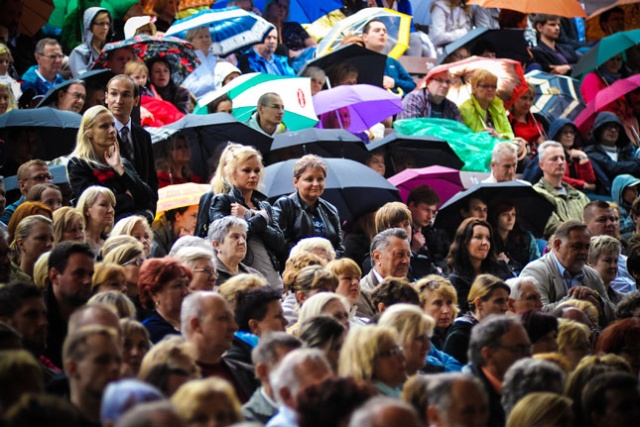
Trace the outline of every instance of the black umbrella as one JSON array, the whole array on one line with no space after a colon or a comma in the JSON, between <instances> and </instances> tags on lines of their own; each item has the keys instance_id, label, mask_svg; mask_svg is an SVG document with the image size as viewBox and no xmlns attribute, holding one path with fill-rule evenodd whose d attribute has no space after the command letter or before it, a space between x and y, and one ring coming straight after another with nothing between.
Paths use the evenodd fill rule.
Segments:
<instances>
[{"instance_id":1,"label":"black umbrella","mask_svg":"<svg viewBox=\"0 0 640 427\"><path fill-rule=\"evenodd\" d=\"M95 83L104 87L106 87L108 81L115 75L110 69L102 69L100 70L91 70L77 77L64 82L51 88L44 96L38 104L37 107L47 106L56 102L57 98L57 92L80 80L81 80L88 84Z\"/></svg>"},{"instance_id":2,"label":"black umbrella","mask_svg":"<svg viewBox=\"0 0 640 427\"><path fill-rule=\"evenodd\" d=\"M437 165L459 170L464 166L464 162L460 159L447 142L439 138L431 136L413 136L391 133L381 140L367 145L368 151L380 150L384 150L389 176L398 173L397 165L406 161L410 163L410 168L420 168Z\"/></svg>"},{"instance_id":3,"label":"black umbrella","mask_svg":"<svg viewBox=\"0 0 640 427\"><path fill-rule=\"evenodd\" d=\"M323 198L333 204L338 210L342 221L350 221L370 212L375 211L387 202L400 201L398 190L382 176L368 167L352 160L328 158L324 160L328 166L328 171ZM297 158L268 166L265 170L265 192L272 202L279 197L296 191L293 182L293 168Z\"/></svg>"},{"instance_id":4,"label":"black umbrella","mask_svg":"<svg viewBox=\"0 0 640 427\"><path fill-rule=\"evenodd\" d=\"M255 147L266 158L271 148L272 138L236 120L232 115L225 113L217 113L204 115L189 114L177 121L161 128L146 128L152 134L152 143L157 143L166 139L179 132L185 136L189 142L191 153L190 169L193 173L205 179L209 176L210 167L209 160L213 157L220 154L223 146L229 141Z\"/></svg>"},{"instance_id":5,"label":"black umbrella","mask_svg":"<svg viewBox=\"0 0 640 427\"><path fill-rule=\"evenodd\" d=\"M369 84L382 87L382 85L386 63L386 56L355 44L350 44L339 48L328 54L315 59L308 61L300 74L302 74L307 67L313 66L318 67L326 71L331 66L343 62L353 65L358 71L358 78L357 83L364 84ZM328 82L332 85L335 82Z\"/></svg>"},{"instance_id":6,"label":"black umbrella","mask_svg":"<svg viewBox=\"0 0 640 427\"><path fill-rule=\"evenodd\" d=\"M58 110L48 107L33 109L13 110L0 116L0 136L5 142L0 147L3 152L1 157L5 160L16 141L10 141L12 130L21 128L35 131L37 140L35 150L31 157L35 159L50 160L70 154L76 145L77 132L81 121L82 116L74 112Z\"/></svg>"},{"instance_id":7,"label":"black umbrella","mask_svg":"<svg viewBox=\"0 0 640 427\"><path fill-rule=\"evenodd\" d=\"M461 209L467 210L469 200L475 198L480 199L488 205L499 200L508 200L514 203L518 211L517 222L525 229L531 232L537 237L541 237L548 220L554 210L554 206L535 190L531 185L517 181L498 183L480 183L454 196L441 206L436 218L434 227L445 229L452 237L463 219L460 213Z\"/></svg>"},{"instance_id":8,"label":"black umbrella","mask_svg":"<svg viewBox=\"0 0 640 427\"><path fill-rule=\"evenodd\" d=\"M442 55L439 58L437 64L441 64L444 59L459 48L465 46L471 51L480 42L489 42L496 50L496 57L513 59L523 63L528 63L531 58L528 51L528 45L524 35L524 30L520 29L501 29L477 28L470 31L464 36L450 43L444 47Z\"/></svg>"},{"instance_id":9,"label":"black umbrella","mask_svg":"<svg viewBox=\"0 0 640 427\"><path fill-rule=\"evenodd\" d=\"M267 164L272 164L282 161L300 157L306 154L315 154L322 157L329 158L346 158L363 163L368 159L369 153L363 141L348 131L341 129L325 129L311 128L300 131L283 133L275 136Z\"/></svg>"}]
</instances>

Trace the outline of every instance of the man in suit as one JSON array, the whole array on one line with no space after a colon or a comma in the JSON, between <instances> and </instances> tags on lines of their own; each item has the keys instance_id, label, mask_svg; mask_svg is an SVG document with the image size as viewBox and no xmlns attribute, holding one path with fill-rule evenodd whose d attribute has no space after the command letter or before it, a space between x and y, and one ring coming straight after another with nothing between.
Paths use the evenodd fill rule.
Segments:
<instances>
[{"instance_id":1,"label":"man in suit","mask_svg":"<svg viewBox=\"0 0 640 427\"><path fill-rule=\"evenodd\" d=\"M613 320L615 306L608 298L604 285L598 273L593 269L586 265L590 241L590 234L585 224L578 221L571 220L562 224L557 228L552 241L552 250L541 258L530 263L523 269L521 275L534 277L538 282L544 311L551 311L561 302L574 298L588 301L598 308L606 322Z\"/></svg>"},{"instance_id":2,"label":"man in suit","mask_svg":"<svg viewBox=\"0 0 640 427\"><path fill-rule=\"evenodd\" d=\"M379 233L372 239L371 246L371 257L373 266L369 274L361 279L360 286L363 291L370 292L388 276L392 276L402 278L406 278L409 272L411 251L408 234L404 229L398 228L390 228Z\"/></svg>"},{"instance_id":3,"label":"man in suit","mask_svg":"<svg viewBox=\"0 0 640 427\"><path fill-rule=\"evenodd\" d=\"M131 115L134 107L138 105L140 101L139 87L131 78L119 73L108 82L105 94L105 100L107 107L115 117L115 125L118 135L118 139L121 155L132 163L140 178L149 185L156 195L157 199L158 182L150 134L139 125L132 122Z\"/></svg>"}]
</instances>

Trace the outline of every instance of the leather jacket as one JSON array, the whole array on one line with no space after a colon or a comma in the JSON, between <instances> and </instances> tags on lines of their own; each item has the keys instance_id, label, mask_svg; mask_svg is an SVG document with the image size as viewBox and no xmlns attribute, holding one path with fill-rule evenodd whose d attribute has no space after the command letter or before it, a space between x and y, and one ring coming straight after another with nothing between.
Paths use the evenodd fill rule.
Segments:
<instances>
[{"instance_id":1,"label":"leather jacket","mask_svg":"<svg viewBox=\"0 0 640 427\"><path fill-rule=\"evenodd\" d=\"M313 217L314 208L308 205L301 200L297 192L279 198L274 204L274 211L275 219L283 233L285 238L285 259L287 258L290 250L300 239L311 237L316 237L314 232ZM330 241L335 251L338 258L342 256L344 252L342 229L338 211L332 204L320 198L315 208L324 225L325 238Z\"/></svg>"}]
</instances>

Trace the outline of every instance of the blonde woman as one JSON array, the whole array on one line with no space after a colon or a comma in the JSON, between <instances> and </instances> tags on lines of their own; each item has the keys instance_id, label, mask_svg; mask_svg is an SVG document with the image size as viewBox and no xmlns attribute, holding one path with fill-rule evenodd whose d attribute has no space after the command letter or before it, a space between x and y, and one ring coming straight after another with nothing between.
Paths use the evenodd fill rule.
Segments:
<instances>
[{"instance_id":1,"label":"blonde woman","mask_svg":"<svg viewBox=\"0 0 640 427\"><path fill-rule=\"evenodd\" d=\"M116 132L114 115L104 106L94 106L85 111L81 121L75 149L71 154L67 167L67 173L74 197L79 198L86 188L93 186L101 186L109 188L115 196L115 220L131 215L139 214L145 217L148 221L152 221L155 214L157 195L139 176L131 163L127 160L122 158Z\"/></svg>"},{"instance_id":2,"label":"blonde woman","mask_svg":"<svg viewBox=\"0 0 640 427\"><path fill-rule=\"evenodd\" d=\"M54 245L55 245L63 241L74 241L85 242L85 237L84 219L81 212L75 208L71 207L62 207L53 212L53 223Z\"/></svg>"},{"instance_id":3,"label":"blonde woman","mask_svg":"<svg viewBox=\"0 0 640 427\"><path fill-rule=\"evenodd\" d=\"M574 425L574 415L572 411L572 400L565 396L559 394L546 392L535 392L529 394L520 400L515 406L510 414L506 424L507 427L527 427L550 426L561 426L570 427Z\"/></svg>"},{"instance_id":4,"label":"blonde woman","mask_svg":"<svg viewBox=\"0 0 640 427\"><path fill-rule=\"evenodd\" d=\"M558 351L561 354L568 360L570 366L570 370L574 370L583 358L589 355L593 352L592 346L590 342L591 332L587 326L576 321L563 319L558 319L558 333L557 337Z\"/></svg>"},{"instance_id":5,"label":"blonde woman","mask_svg":"<svg viewBox=\"0 0 640 427\"><path fill-rule=\"evenodd\" d=\"M125 272L126 290L126 294L135 301L137 301L138 295L138 278L141 267L146 258L143 251L143 245L136 241L134 242L126 243L119 246L104 256L103 262L108 263L114 263L123 267Z\"/></svg>"},{"instance_id":6,"label":"blonde woman","mask_svg":"<svg viewBox=\"0 0 640 427\"><path fill-rule=\"evenodd\" d=\"M96 294L108 291L117 291L126 294L127 290L127 285L124 267L114 263L101 262L94 265L94 273L92 279L92 294Z\"/></svg>"},{"instance_id":7,"label":"blonde woman","mask_svg":"<svg viewBox=\"0 0 640 427\"><path fill-rule=\"evenodd\" d=\"M338 280L335 275L321 266L315 265L311 265L300 270L297 274L289 294L285 299L282 305L285 317L291 326L298 321L299 312L305 301L315 294L322 292L335 292L338 285Z\"/></svg>"},{"instance_id":8,"label":"blonde woman","mask_svg":"<svg viewBox=\"0 0 640 427\"><path fill-rule=\"evenodd\" d=\"M4 83L0 83L0 115L4 114L12 110L17 109L17 106L10 86Z\"/></svg>"},{"instance_id":9,"label":"blonde woman","mask_svg":"<svg viewBox=\"0 0 640 427\"><path fill-rule=\"evenodd\" d=\"M137 240L143 245L145 257L149 257L153 243L153 231L144 217L137 215L134 215L127 217L120 220L114 225L109 236L115 236L126 235L134 237Z\"/></svg>"},{"instance_id":10,"label":"blonde woman","mask_svg":"<svg viewBox=\"0 0 640 427\"><path fill-rule=\"evenodd\" d=\"M200 290L204 290L213 291L218 275L214 262L214 254L209 250L197 247L184 247L177 252L174 256L192 271L193 277L189 285L189 291L193 292Z\"/></svg>"},{"instance_id":11,"label":"blonde woman","mask_svg":"<svg viewBox=\"0 0 640 427\"><path fill-rule=\"evenodd\" d=\"M349 304L345 297L336 294L332 292L321 292L310 297L300 311L300 315L297 323L288 328L287 332L295 336L299 336L300 330L300 325L307 320L313 317L325 314L334 317L348 331L350 326L349 311Z\"/></svg>"},{"instance_id":12,"label":"blonde woman","mask_svg":"<svg viewBox=\"0 0 640 427\"><path fill-rule=\"evenodd\" d=\"M51 252L50 251L42 254L37 260L34 266L33 283L41 289L48 289L49 284L51 283L49 277L49 266L48 262L49 260L49 256Z\"/></svg>"},{"instance_id":13,"label":"blonde woman","mask_svg":"<svg viewBox=\"0 0 640 427\"><path fill-rule=\"evenodd\" d=\"M11 262L23 273L32 278L34 274L35 263L42 254L51 250L53 242L53 232L52 221L47 217L40 215L33 215L23 219L16 228L14 238L10 246L11 251L10 256Z\"/></svg>"},{"instance_id":14,"label":"blonde woman","mask_svg":"<svg viewBox=\"0 0 640 427\"><path fill-rule=\"evenodd\" d=\"M218 57L211 51L212 43L212 39L209 27L205 26L193 29L188 31L185 37L186 40L193 44L194 50L201 64L194 70L193 77L187 78L183 84L197 99L211 91L216 90L215 79L215 69L218 62Z\"/></svg>"},{"instance_id":15,"label":"blonde woman","mask_svg":"<svg viewBox=\"0 0 640 427\"><path fill-rule=\"evenodd\" d=\"M99 186L89 186L81 195L77 203L77 208L83 215L85 231L86 241L97 256L114 223L115 204L116 202L115 196L112 191L105 187Z\"/></svg>"},{"instance_id":16,"label":"blonde woman","mask_svg":"<svg viewBox=\"0 0 640 427\"><path fill-rule=\"evenodd\" d=\"M240 408L240 403L231 384L222 378L212 377L204 379L193 380L182 385L172 397L171 400L179 415L186 421L186 425L190 427L197 427L204 424L219 427L226 427L243 420Z\"/></svg>"},{"instance_id":17,"label":"blonde woman","mask_svg":"<svg viewBox=\"0 0 640 427\"><path fill-rule=\"evenodd\" d=\"M350 376L357 380L371 382L384 395L399 398L402 385L406 378L406 361L403 349L399 342L397 332L392 328L380 326L367 325L353 330L346 337L339 359L339 376Z\"/></svg>"},{"instance_id":18,"label":"blonde woman","mask_svg":"<svg viewBox=\"0 0 640 427\"><path fill-rule=\"evenodd\" d=\"M99 303L104 304L112 308L116 313L120 319L135 319L137 311L134 305L126 295L119 291L108 290L110 291L99 292L95 294L89 299L88 303Z\"/></svg>"},{"instance_id":19,"label":"blonde woman","mask_svg":"<svg viewBox=\"0 0 640 427\"><path fill-rule=\"evenodd\" d=\"M450 326L452 325L459 313L457 293L451 282L447 279L441 276L435 275L430 275L421 279L413 285L419 295L420 304L425 313L429 314L435 321L434 333L431 340L432 344L438 349L442 349Z\"/></svg>"},{"instance_id":20,"label":"blonde woman","mask_svg":"<svg viewBox=\"0 0 640 427\"><path fill-rule=\"evenodd\" d=\"M123 339L123 350L122 355L124 376L137 376L140 370L143 359L152 346L147 330L142 324L130 318L121 318L120 323Z\"/></svg>"}]
</instances>

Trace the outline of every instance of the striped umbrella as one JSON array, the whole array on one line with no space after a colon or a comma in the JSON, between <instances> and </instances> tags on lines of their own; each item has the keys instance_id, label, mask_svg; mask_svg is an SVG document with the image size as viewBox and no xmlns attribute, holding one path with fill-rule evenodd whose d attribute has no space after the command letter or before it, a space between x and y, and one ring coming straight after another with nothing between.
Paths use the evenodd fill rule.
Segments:
<instances>
[{"instance_id":1,"label":"striped umbrella","mask_svg":"<svg viewBox=\"0 0 640 427\"><path fill-rule=\"evenodd\" d=\"M279 94L284 103L285 109L283 122L289 130L295 131L309 128L315 126L318 121L312 100L310 88L310 78L304 77L290 77L256 73L250 73L239 76L226 85L216 91L211 92L200 99L197 109L198 113L206 114L205 106L224 94L228 95L233 100L233 116L240 121L248 121L257 108L258 100L263 93L272 92Z\"/></svg>"},{"instance_id":2,"label":"striped umbrella","mask_svg":"<svg viewBox=\"0 0 640 427\"><path fill-rule=\"evenodd\" d=\"M579 90L580 84L578 80L569 77L551 74L535 70L525 75L527 82L535 88L534 103L530 112L541 114L550 122L559 117L574 120L586 107Z\"/></svg>"},{"instance_id":3,"label":"striped umbrella","mask_svg":"<svg viewBox=\"0 0 640 427\"><path fill-rule=\"evenodd\" d=\"M166 35L184 39L188 31L201 27L206 27L210 30L212 41L211 51L215 54L221 56L225 56L233 52L247 48L255 44L263 42L269 32L273 29L273 25L255 14L234 7L216 10L203 10L194 15L177 21L167 30Z\"/></svg>"}]
</instances>

